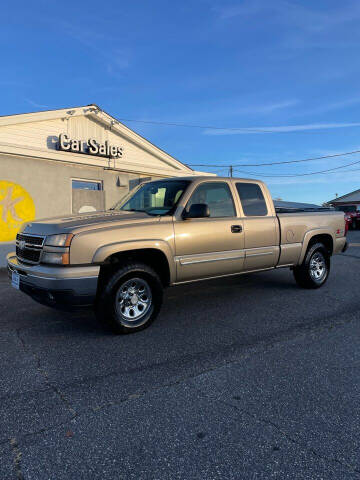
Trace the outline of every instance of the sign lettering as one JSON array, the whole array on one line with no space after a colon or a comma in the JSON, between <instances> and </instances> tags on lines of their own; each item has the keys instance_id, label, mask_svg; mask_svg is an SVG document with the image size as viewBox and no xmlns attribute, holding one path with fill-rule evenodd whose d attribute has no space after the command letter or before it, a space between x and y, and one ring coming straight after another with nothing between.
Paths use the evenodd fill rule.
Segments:
<instances>
[{"instance_id":1,"label":"sign lettering","mask_svg":"<svg viewBox=\"0 0 360 480\"><path fill-rule=\"evenodd\" d=\"M91 138L86 141L75 139L71 139L65 134L59 134L58 150L71 152L76 153L80 153L104 157L109 158L122 158L123 152L123 148L111 145L106 141L103 143L99 143L94 139Z\"/></svg>"}]
</instances>

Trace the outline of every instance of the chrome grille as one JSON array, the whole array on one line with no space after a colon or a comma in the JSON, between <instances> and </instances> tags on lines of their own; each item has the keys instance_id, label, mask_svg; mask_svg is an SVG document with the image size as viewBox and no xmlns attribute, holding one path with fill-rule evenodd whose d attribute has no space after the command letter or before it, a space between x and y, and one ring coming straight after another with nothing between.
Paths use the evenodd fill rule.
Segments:
<instances>
[{"instance_id":1,"label":"chrome grille","mask_svg":"<svg viewBox=\"0 0 360 480\"><path fill-rule=\"evenodd\" d=\"M21 241L22 240L29 244L36 246L42 246L44 241L44 237L42 236L35 236L31 235L17 234L16 239L17 240Z\"/></svg>"},{"instance_id":2,"label":"chrome grille","mask_svg":"<svg viewBox=\"0 0 360 480\"><path fill-rule=\"evenodd\" d=\"M20 234L17 234L16 241L16 253L17 257L20 262L25 263L35 264L39 263L43 246L45 240L45 236Z\"/></svg>"}]
</instances>

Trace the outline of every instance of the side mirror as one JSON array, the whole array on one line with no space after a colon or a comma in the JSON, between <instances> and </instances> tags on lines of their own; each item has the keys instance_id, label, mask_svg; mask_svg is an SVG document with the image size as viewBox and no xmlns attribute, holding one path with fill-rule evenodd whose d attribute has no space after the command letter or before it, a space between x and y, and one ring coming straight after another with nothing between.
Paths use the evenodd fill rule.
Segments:
<instances>
[{"instance_id":1,"label":"side mirror","mask_svg":"<svg viewBox=\"0 0 360 480\"><path fill-rule=\"evenodd\" d=\"M184 219L193 218L203 218L210 217L210 213L209 208L207 204L192 204L188 212L184 211L183 216Z\"/></svg>"}]
</instances>

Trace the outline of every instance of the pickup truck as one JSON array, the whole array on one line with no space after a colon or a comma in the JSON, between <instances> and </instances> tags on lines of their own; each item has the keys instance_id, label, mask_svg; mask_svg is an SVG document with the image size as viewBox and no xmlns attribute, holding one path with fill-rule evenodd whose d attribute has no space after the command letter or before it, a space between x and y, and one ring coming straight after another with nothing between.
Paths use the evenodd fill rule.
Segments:
<instances>
[{"instance_id":1,"label":"pickup truck","mask_svg":"<svg viewBox=\"0 0 360 480\"><path fill-rule=\"evenodd\" d=\"M350 229L355 230L359 227L360 223L360 213L359 206L355 205L346 205L342 206L337 206L334 208L338 211L341 211L345 213L345 219Z\"/></svg>"},{"instance_id":2,"label":"pickup truck","mask_svg":"<svg viewBox=\"0 0 360 480\"><path fill-rule=\"evenodd\" d=\"M25 223L16 237L16 252L8 255L8 269L13 285L42 304L61 308L93 305L98 319L108 324L115 333L128 333L138 331L150 325L160 311L164 288L190 282L279 268L291 268L298 286L313 289L323 286L329 276L331 256L347 249L344 212L328 211L302 211L277 213L267 187L263 182L251 179L196 176L158 180L142 183L108 211Z\"/></svg>"}]
</instances>

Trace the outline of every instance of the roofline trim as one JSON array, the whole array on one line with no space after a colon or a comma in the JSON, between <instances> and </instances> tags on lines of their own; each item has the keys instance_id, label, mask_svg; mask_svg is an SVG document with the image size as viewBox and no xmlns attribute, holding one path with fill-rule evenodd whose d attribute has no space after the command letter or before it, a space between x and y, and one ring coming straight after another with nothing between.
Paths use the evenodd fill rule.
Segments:
<instances>
[{"instance_id":1,"label":"roofline trim","mask_svg":"<svg viewBox=\"0 0 360 480\"><path fill-rule=\"evenodd\" d=\"M337 197L334 199L327 201L326 203L330 204L330 203L338 201L344 198L345 197L346 197L355 193L360 192L360 189L356 189L358 190L353 191L339 197Z\"/></svg>"},{"instance_id":2,"label":"roofline trim","mask_svg":"<svg viewBox=\"0 0 360 480\"><path fill-rule=\"evenodd\" d=\"M90 104L85 106L71 107L18 114L14 114L5 116L0 116L0 127L3 126L34 122L44 121L52 119L65 118L71 118L77 116L85 116L96 115L101 123L107 124L106 119L99 116L107 117L110 124L110 128L117 127L118 133L127 136L129 140L148 150L148 151L156 156L162 161L176 168L193 172L193 169L146 139L135 131L131 129L111 115L102 109L96 104Z\"/></svg>"}]
</instances>

